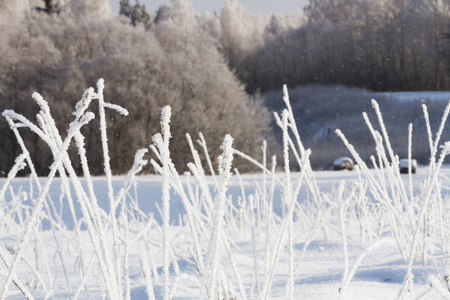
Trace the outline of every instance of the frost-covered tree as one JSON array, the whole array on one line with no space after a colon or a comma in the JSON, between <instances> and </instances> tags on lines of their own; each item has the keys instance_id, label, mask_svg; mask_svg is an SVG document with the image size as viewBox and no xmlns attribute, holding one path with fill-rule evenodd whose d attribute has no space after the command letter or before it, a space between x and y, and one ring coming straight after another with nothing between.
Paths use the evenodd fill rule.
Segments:
<instances>
[{"instance_id":1,"label":"frost-covered tree","mask_svg":"<svg viewBox=\"0 0 450 300\"><path fill-rule=\"evenodd\" d=\"M251 154L258 153L264 135L268 130L268 113L261 104L251 101L217 49L217 41L206 28L209 20L197 15L187 1L174 1L167 11L166 17L148 31L142 26L129 26L122 17L114 17L109 14L106 1L91 2L83 0L71 0L58 14L50 15L17 6L18 26L6 36L7 30L0 33L0 39L7 41L0 48L5 55L0 56L0 65L5 76L0 78L0 90L1 108L12 108L33 119L37 111L29 97L34 90L40 92L49 103L59 129L63 133L68 129L63 127L74 106L81 96L79 91L95 84L98 78L104 77L106 83L105 100L125 107L131 113L128 118L108 111L108 126L113 135L108 136L113 172L122 173L127 171L133 160L136 149L148 146L154 133L159 130L161 108L168 104L172 106L174 118L172 150L175 163L181 169L186 169L186 162L191 160L184 134L189 133L195 138L200 131L204 134L212 153L219 153L219 144L225 134L230 132L236 139L235 146ZM94 132L98 121L93 119L94 129L84 129L89 160L92 164L91 173L100 175L103 171L98 135ZM46 146L31 135L28 139L33 158L39 155L36 167L41 174L48 172L48 166L52 160L52 155ZM10 147L16 144L12 136L0 141L1 172L8 170L19 150ZM0 119L0 126L6 126L5 121ZM78 154L72 149L75 158Z\"/></svg>"},{"instance_id":2,"label":"frost-covered tree","mask_svg":"<svg viewBox=\"0 0 450 300\"><path fill-rule=\"evenodd\" d=\"M233 39L222 40L225 56L230 58L230 65L246 85L249 92L276 90L286 82L292 87L310 84L339 84L362 87L377 90L417 90L444 89L450 85L448 72L443 67L442 52L444 48L443 33L450 22L449 5L446 1L400 0L327 0L321 1L311 0L305 9L306 22L287 28L281 25L287 20L287 16L273 16L266 26L262 44L251 51L239 50L239 44L246 39L242 36L237 36L236 48L227 52L227 46ZM233 13L229 20L240 14ZM244 19L242 11L239 19ZM234 6L229 4L228 11ZM239 28L235 25L228 28Z\"/></svg>"},{"instance_id":3,"label":"frost-covered tree","mask_svg":"<svg viewBox=\"0 0 450 300\"><path fill-rule=\"evenodd\" d=\"M108 0L97 0L93 1L89 0L71 0L68 4L70 12L74 14L76 18L84 19L88 16L98 18L97 21L100 21L110 17L111 9Z\"/></svg>"},{"instance_id":4,"label":"frost-covered tree","mask_svg":"<svg viewBox=\"0 0 450 300\"><path fill-rule=\"evenodd\" d=\"M261 49L264 49L267 45L272 49L271 44L282 35L292 30L300 27L305 21L304 16L302 12L294 12L288 15L254 15L245 11L244 7L234 0L226 1L221 13L220 20L221 29L220 34L220 48L228 63L230 68L236 72L240 80L244 82L248 92L254 93L262 87L266 86L266 81L272 81L272 77L277 75L270 72L275 65L268 61L266 67L262 67ZM281 43L280 47L285 47Z\"/></svg>"},{"instance_id":5,"label":"frost-covered tree","mask_svg":"<svg viewBox=\"0 0 450 300\"><path fill-rule=\"evenodd\" d=\"M124 16L130 19L130 21L133 26L137 26L138 24L142 24L146 30L147 29L151 28L152 24L152 20L151 16L147 11L145 5L141 5L139 0L137 0L135 5L130 4L129 0L120 0L120 9L119 14Z\"/></svg>"},{"instance_id":6,"label":"frost-covered tree","mask_svg":"<svg viewBox=\"0 0 450 300\"><path fill-rule=\"evenodd\" d=\"M233 67L239 63L239 57L248 55L249 53L263 44L263 38L264 30L269 21L269 16L255 16L247 13L244 8L235 0L227 0L222 10L220 24L221 22L221 42L225 56L229 61L230 65Z\"/></svg>"},{"instance_id":7,"label":"frost-covered tree","mask_svg":"<svg viewBox=\"0 0 450 300\"><path fill-rule=\"evenodd\" d=\"M51 14L59 13L60 11L59 3L55 0L44 0L45 6L43 7L37 7L35 8L39 11L42 11L46 13Z\"/></svg>"},{"instance_id":8,"label":"frost-covered tree","mask_svg":"<svg viewBox=\"0 0 450 300\"><path fill-rule=\"evenodd\" d=\"M166 11L164 21L158 22L155 28L155 34L168 56L166 68L171 79L166 79L170 86L169 93L165 98L171 100L172 111L174 122L172 134L175 141L181 145L175 157L184 158L178 160L185 161L191 156L188 152L183 150L187 145L184 140L184 134L188 132L195 137L200 130L204 134L212 153L219 152L220 141L213 137L222 136L229 132L234 138L236 147L246 152L257 154L262 138L268 131L268 115L266 110L258 103L251 101L245 93L243 87L228 68L226 63L221 54L214 45L215 41L210 35L208 31L203 30L197 16L187 1L174 1L170 11ZM183 129L183 124L190 124L189 130Z\"/></svg>"}]
</instances>

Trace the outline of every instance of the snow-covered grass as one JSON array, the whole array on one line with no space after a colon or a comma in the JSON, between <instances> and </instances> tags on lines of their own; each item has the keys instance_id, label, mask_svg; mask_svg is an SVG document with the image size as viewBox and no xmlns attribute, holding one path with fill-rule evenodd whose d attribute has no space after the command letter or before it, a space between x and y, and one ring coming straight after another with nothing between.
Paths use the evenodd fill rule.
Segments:
<instances>
[{"instance_id":1,"label":"snow-covered grass","mask_svg":"<svg viewBox=\"0 0 450 300\"><path fill-rule=\"evenodd\" d=\"M358 164L354 172L313 172L309 162L310 151L304 148L295 123L286 88L284 92L285 111L274 116L283 133L283 158L266 157L266 145L262 144L263 160L258 163L232 147L233 137L225 136L221 154L208 154L206 142L199 134L199 148L207 159L203 164L190 135L193 162L188 163L189 172L180 175L170 159L170 107L163 108L160 134L155 135L150 148L159 160L149 162L160 175L137 175L149 163L143 158L148 149L137 150L134 164L126 176L111 176L106 135L105 109L114 109L126 116L127 110L103 100L103 81L99 80L96 91L88 89L78 104L66 136L61 136L55 127L48 104L37 93L32 96L41 108L37 118L39 127L12 110L3 112L23 150L7 179L1 179L0 257L1 299L37 298L182 299L362 299L423 299L450 298L448 266L450 207L448 188L450 169L442 164L450 148L440 137L450 109L443 111L442 126L434 136L429 129L430 165L419 167L417 174L400 174L398 157L392 151L381 113L375 100L373 104L381 132L375 131L367 115L362 115L376 143L372 160L374 167L368 168L342 132L336 131ZM105 162L105 177L90 177L81 130L95 115L89 111L89 102L97 100L99 104L100 128ZM29 128L51 147L55 159L47 178L38 178L19 132L20 126ZM240 174L233 162L233 156L242 156L261 168L260 174ZM74 141L77 146L84 173L83 177L76 176L66 149ZM17 171L26 166L32 171L28 178L15 178ZM219 158L219 170L213 170L209 156ZM407 147L411 149L413 130L411 125L404 133L410 135ZM284 167L284 173L275 173L277 163ZM292 172L291 167L296 164L300 171Z\"/></svg>"}]
</instances>

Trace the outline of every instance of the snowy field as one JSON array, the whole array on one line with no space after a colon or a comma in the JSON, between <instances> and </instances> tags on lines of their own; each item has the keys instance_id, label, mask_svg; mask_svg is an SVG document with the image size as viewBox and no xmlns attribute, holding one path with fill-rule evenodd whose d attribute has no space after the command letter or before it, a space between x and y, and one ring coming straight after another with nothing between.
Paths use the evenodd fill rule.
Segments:
<instances>
[{"instance_id":1,"label":"snowy field","mask_svg":"<svg viewBox=\"0 0 450 300\"><path fill-rule=\"evenodd\" d=\"M346 290L345 299L396 299L401 289L408 264L400 254L394 240L387 234L363 238L360 222L349 217L345 225L348 248L348 260L350 269L356 267L354 274ZM294 265L294 298L299 299L338 299L344 270L344 254L342 237L338 223L330 218L326 240L320 229L309 238L310 231L301 226L293 226ZM170 286L173 299L198 299L202 279L192 259L193 244L189 229L179 221L186 214L181 199L173 192L170 199L171 219L170 236L174 257L179 269L176 273L171 266ZM236 264L249 299L260 299L258 292L265 275L266 237L257 232L255 246L243 230L235 229L234 236L228 235ZM49 267L48 274L41 274L41 281L51 280L54 289L51 298L72 298L80 283L80 271L76 264L77 254L69 249L64 253L65 271L58 257L58 247L55 243L55 238L47 223L43 222L44 230L39 232L39 239ZM429 281L431 275L443 279L446 274L448 263L442 252L434 243L438 243L431 238L428 242L430 248L426 264L419 258L413 267L415 297L426 293L421 299L435 299L440 298L436 291L430 289ZM157 223L161 223L161 216L158 210L161 205L162 176L136 176L136 193L140 210L147 215L153 214ZM155 297L162 300L161 279L162 275L161 231L155 223L146 233L152 242L146 246L150 256ZM313 174L321 193L332 196L342 182L348 187L360 181L357 171L318 171ZM140 263L139 244L129 248L128 275L130 279L130 299L147 299L146 286ZM234 175L229 182L227 195L234 200L257 193L257 186L263 186L263 174L241 175ZM69 208L64 204L60 211L61 178L56 178L52 183L49 194L53 200L56 210L61 212L64 223L71 227L58 233L61 248L69 248L74 235ZM274 275L270 299L285 299L289 270L289 256L286 249L280 256ZM98 269L90 277L80 294L79 299L99 299L103 294ZM32 293L37 298L46 297L26 261L19 265L18 276L30 289L37 287ZM20 237L21 226L16 233L2 234L1 240L2 252L6 260L11 260ZM109 209L105 177L94 177L93 181L100 208ZM29 186L30 178L16 178L5 196L12 209L11 194L17 195ZM427 179L428 167L420 167L413 177L413 191L418 195L423 184ZM280 218L283 214L282 203L283 187L277 184L274 191L273 209ZM83 257L92 258L92 249L87 230L83 229L80 239ZM298 203L303 204L312 202L310 192L305 188L299 192ZM441 170L441 180L450 186L450 167L446 166ZM116 192L124 185L125 177L115 176L112 182ZM22 299L24 295L12 287L8 299ZM442 189L442 195L448 209L450 204L447 189ZM378 242L378 247L367 253L358 264L356 259ZM214 193L214 179L208 175L209 189ZM301 173L292 173L292 181L298 179ZM401 175L406 187L408 184L408 175ZM270 242L275 242L277 232L273 232ZM76 215L81 216L80 208L76 205ZM284 174L280 173L275 176L283 181ZM222 267L230 269L225 259ZM1 186L5 185L6 179L0 179ZM22 205L28 206L30 201L24 201ZM375 170L370 170L373 176L377 175ZM40 178L43 185L46 179ZM450 217L447 210L445 216ZM228 273L233 270L223 270Z\"/></svg>"},{"instance_id":2,"label":"snowy field","mask_svg":"<svg viewBox=\"0 0 450 300\"><path fill-rule=\"evenodd\" d=\"M450 298L450 271L448 262L450 245L450 168L443 163L450 152L450 142L440 140L450 109L450 103L445 110L437 133L431 133L427 109L423 106L429 137L430 164L419 168L416 173L400 174L400 158L393 153L378 104L372 101L380 131L376 131L364 112L363 116L376 145L369 167L340 130L335 130L357 163L353 171L313 171L309 159L311 151L303 147L285 87L284 91L285 111L274 116L283 133L283 157L266 157L266 143L261 144L262 160L256 161L233 147L233 137L225 135L220 153L208 154L206 142L200 133L196 145L188 135L193 160L187 164L189 171L179 175L170 158L170 107L162 108L161 133L154 135L150 148L136 151L134 163L126 176L114 177L111 173L105 116L105 108L127 115L126 109L103 100L103 80L99 80L96 91L88 88L75 108L74 118L64 136L59 135L47 104L38 93L32 96L40 107L37 124L10 110L3 112L22 150L8 176L0 181L0 299L213 299L425 299ZM91 177L81 130L96 116L89 110L90 101L97 101L105 176ZM52 150L54 158L48 178L38 178L19 130L25 126L38 135ZM259 168L261 174L241 175L232 160L239 155ZM77 176L67 150L70 143L76 145L84 176ZM408 127L408 171L411 165L412 126ZM140 176L140 171L150 166L160 175ZM17 171L26 167L31 175L26 178L16 178ZM151 150L158 159L148 161L145 154ZM216 157L218 168L210 164Z\"/></svg>"}]
</instances>

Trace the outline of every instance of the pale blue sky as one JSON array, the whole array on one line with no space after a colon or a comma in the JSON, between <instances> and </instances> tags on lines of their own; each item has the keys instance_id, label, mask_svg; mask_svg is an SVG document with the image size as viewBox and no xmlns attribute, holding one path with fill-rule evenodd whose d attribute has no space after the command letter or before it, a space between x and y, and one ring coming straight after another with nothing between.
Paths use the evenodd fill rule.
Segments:
<instances>
[{"instance_id":1,"label":"pale blue sky","mask_svg":"<svg viewBox=\"0 0 450 300\"><path fill-rule=\"evenodd\" d=\"M256 14L263 14L282 13L287 14L295 11L302 10L304 6L308 3L308 0L239 0L238 2L245 7L247 11ZM199 11L220 12L225 0L190 0L196 10ZM165 4L170 6L170 0L140 0L141 4L145 5L149 13L154 14L158 7ZM119 4L120 0L108 0L112 9L113 13L117 14L119 10ZM135 3L134 0L130 0L130 3Z\"/></svg>"}]
</instances>

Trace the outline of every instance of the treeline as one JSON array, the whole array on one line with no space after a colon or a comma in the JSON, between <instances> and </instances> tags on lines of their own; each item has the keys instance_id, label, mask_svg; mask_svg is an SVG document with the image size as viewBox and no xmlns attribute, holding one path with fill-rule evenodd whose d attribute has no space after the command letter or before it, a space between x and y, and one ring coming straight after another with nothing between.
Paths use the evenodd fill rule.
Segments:
<instances>
[{"instance_id":1,"label":"treeline","mask_svg":"<svg viewBox=\"0 0 450 300\"><path fill-rule=\"evenodd\" d=\"M226 0L220 14L196 13L188 0L173 0L171 6L161 6L156 13L149 12L138 1L120 0L120 16L112 16L107 0L69 0L24 0L12 1L0 0L0 110L11 108L34 120L37 109L30 97L33 91L40 92L50 104L59 129L64 132L74 106L85 88L93 86L99 77L105 78L107 101L121 105L131 111L128 118L110 113L109 120L111 155L115 173L125 173L131 164L135 150L150 145L152 135L158 131L161 107L171 104L173 112L172 158L181 170L191 160L185 136L189 132L195 140L199 131L204 134L212 155L217 155L224 134L229 133L235 138L235 147L256 158L261 154L260 146L263 139L273 140L268 110L258 94L280 89L284 83L291 89L312 84L350 86L378 91L401 90L441 90L450 88L446 57L450 15L450 2L437 0L311 0L305 10L285 15L252 15L234 0ZM0 120L0 173L5 175L20 151L5 121ZM36 160L39 174L45 174L53 158L45 145L30 134L27 138L29 148ZM93 174L101 174L103 170L98 139L95 127L85 130ZM313 131L314 119L301 130ZM330 114L325 112L317 115L325 123ZM360 109L357 104L347 108L353 113ZM249 171L250 165L243 163L242 168ZM317 148L322 153L327 148Z\"/></svg>"},{"instance_id":2,"label":"treeline","mask_svg":"<svg viewBox=\"0 0 450 300\"><path fill-rule=\"evenodd\" d=\"M312 84L332 85L336 84L379 91L416 90L445 90L450 88L448 64L450 20L450 2L437 0L311 0L305 9L304 21L299 27L286 27L287 16L273 16L258 30L246 25L254 16L242 13L235 4L227 3L222 13L221 22L230 25L221 29L227 31L226 40L222 39L222 46L232 69L235 69L240 79L246 84L248 93L264 92L279 88L284 84L294 87Z\"/></svg>"},{"instance_id":3,"label":"treeline","mask_svg":"<svg viewBox=\"0 0 450 300\"><path fill-rule=\"evenodd\" d=\"M72 113L84 90L103 77L106 83L105 100L122 106L129 110L130 114L127 118L111 111L107 113L109 133L110 156L115 173L125 173L131 167L135 151L152 143L151 137L160 130L160 113L163 106L172 105L172 158L181 171L186 168L186 163L192 160L185 134L190 132L195 142L199 132L203 133L213 159L218 155L225 134L230 133L235 139L234 146L250 155L259 156L262 140L270 135L270 116L261 102L246 94L242 85L228 67L213 38L186 1L174 1L172 6L165 9L163 18L149 28L138 24L132 25L127 17L111 16L108 1L73 0L64 5L54 7L55 1L31 1L26 0L14 1L0 0L0 110L12 109L35 121L38 107L31 98L32 91L40 92L49 104L59 130L64 133L73 117ZM20 151L15 138L3 117L0 121L0 173L6 175ZM103 174L97 118L90 127L84 130L92 174ZM35 136L24 131L28 147L40 174L46 174L53 159L48 147ZM80 166L75 167L81 172Z\"/></svg>"}]
</instances>

